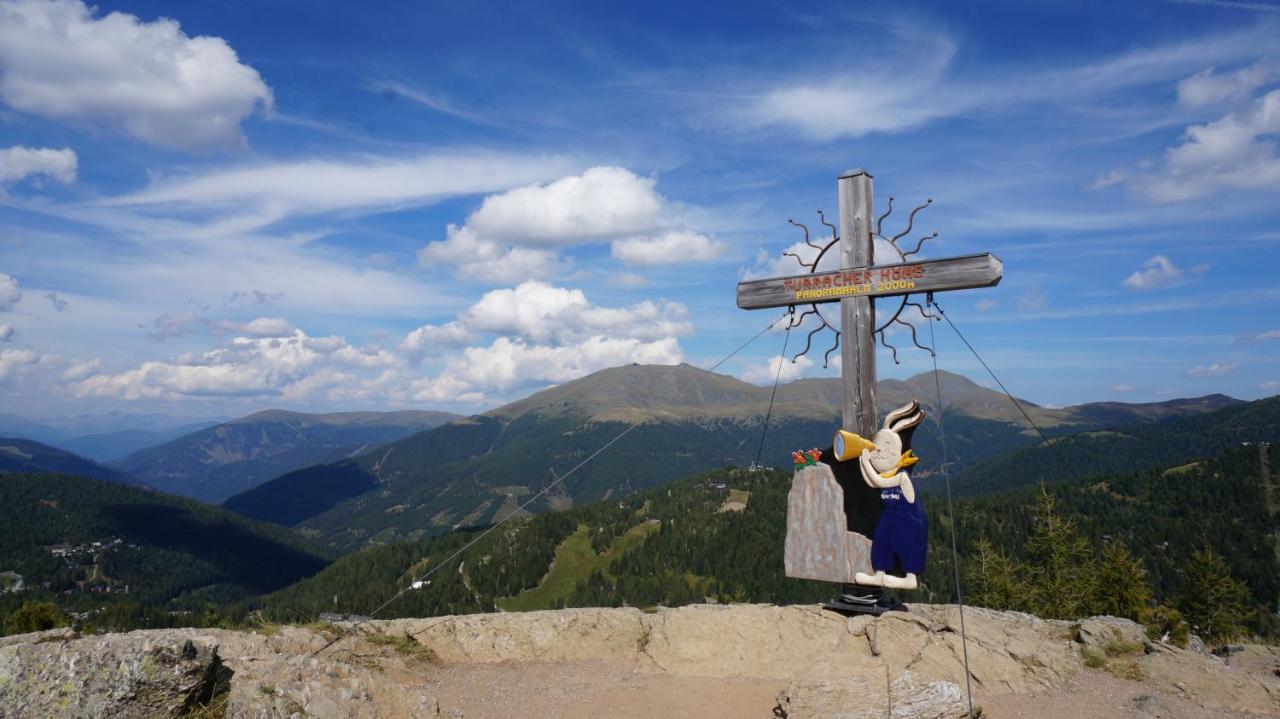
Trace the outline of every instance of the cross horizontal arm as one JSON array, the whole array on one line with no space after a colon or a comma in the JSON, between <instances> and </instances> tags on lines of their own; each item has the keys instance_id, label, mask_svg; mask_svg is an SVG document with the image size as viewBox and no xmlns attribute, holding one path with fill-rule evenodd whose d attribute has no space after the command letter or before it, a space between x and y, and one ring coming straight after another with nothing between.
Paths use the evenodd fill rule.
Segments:
<instances>
[{"instance_id":1,"label":"cross horizontal arm","mask_svg":"<svg viewBox=\"0 0 1280 719\"><path fill-rule=\"evenodd\" d=\"M988 287L998 284L1003 276L1003 263L990 253L967 256L799 275L741 282L737 287L737 305L743 309L759 309L789 306L799 304L837 302L843 298L865 296L874 297Z\"/></svg>"}]
</instances>

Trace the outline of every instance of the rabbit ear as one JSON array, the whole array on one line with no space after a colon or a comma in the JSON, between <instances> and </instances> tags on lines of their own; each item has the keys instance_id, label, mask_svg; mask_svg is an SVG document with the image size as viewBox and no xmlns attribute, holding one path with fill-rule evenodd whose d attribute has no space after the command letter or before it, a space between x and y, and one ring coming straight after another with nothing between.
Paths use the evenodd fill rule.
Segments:
<instances>
[{"instance_id":1,"label":"rabbit ear","mask_svg":"<svg viewBox=\"0 0 1280 719\"><path fill-rule=\"evenodd\" d=\"M924 413L917 402L912 402L913 411L906 414L899 415L889 423L887 428L891 431L900 434L906 430L913 428L920 424L924 418Z\"/></svg>"},{"instance_id":2,"label":"rabbit ear","mask_svg":"<svg viewBox=\"0 0 1280 719\"><path fill-rule=\"evenodd\" d=\"M903 419L920 411L919 403L913 400L908 404L894 410L889 413L885 418L883 424L883 429L895 431L894 424Z\"/></svg>"}]
</instances>

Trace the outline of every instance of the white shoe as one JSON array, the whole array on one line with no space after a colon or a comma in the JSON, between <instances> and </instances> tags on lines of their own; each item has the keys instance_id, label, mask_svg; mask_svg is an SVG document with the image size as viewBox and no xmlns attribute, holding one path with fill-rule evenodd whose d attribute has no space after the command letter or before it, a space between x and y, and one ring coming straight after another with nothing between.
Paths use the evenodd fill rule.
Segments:
<instances>
[{"instance_id":1,"label":"white shoe","mask_svg":"<svg viewBox=\"0 0 1280 719\"><path fill-rule=\"evenodd\" d=\"M874 575L871 575L860 572L855 574L855 583L864 586L886 586L886 577L885 573L881 571L877 571Z\"/></svg>"},{"instance_id":2,"label":"white shoe","mask_svg":"<svg viewBox=\"0 0 1280 719\"><path fill-rule=\"evenodd\" d=\"M898 577L890 575L884 576L884 581L883 586L890 588L909 590L915 590L918 585L916 574L909 573L904 577Z\"/></svg>"}]
</instances>

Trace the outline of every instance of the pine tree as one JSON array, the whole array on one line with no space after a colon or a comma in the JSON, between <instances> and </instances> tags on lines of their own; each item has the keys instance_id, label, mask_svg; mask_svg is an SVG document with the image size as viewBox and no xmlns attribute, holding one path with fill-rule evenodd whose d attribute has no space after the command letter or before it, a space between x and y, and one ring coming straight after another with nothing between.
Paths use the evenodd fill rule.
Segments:
<instances>
[{"instance_id":1,"label":"pine tree","mask_svg":"<svg viewBox=\"0 0 1280 719\"><path fill-rule=\"evenodd\" d=\"M1127 544L1117 539L1103 550L1097 574L1098 579L1092 613L1105 614L1132 619L1140 623L1147 623L1150 617L1152 592L1147 579L1148 573L1142 560L1134 556Z\"/></svg>"},{"instance_id":2,"label":"pine tree","mask_svg":"<svg viewBox=\"0 0 1280 719\"><path fill-rule=\"evenodd\" d=\"M1075 522L1056 513L1054 497L1042 485L1035 512L1035 524L1026 546L1031 560L1028 569L1032 612L1048 618L1071 619L1080 617L1092 606L1097 584L1093 553L1087 540L1080 534Z\"/></svg>"},{"instance_id":3,"label":"pine tree","mask_svg":"<svg viewBox=\"0 0 1280 719\"><path fill-rule=\"evenodd\" d=\"M1026 592L1021 575L1023 568L1006 555L997 549L984 537L976 542L974 553L968 568L969 599L974 604L994 609L1019 610L1026 608Z\"/></svg>"},{"instance_id":4,"label":"pine tree","mask_svg":"<svg viewBox=\"0 0 1280 719\"><path fill-rule=\"evenodd\" d=\"M1188 582L1180 603L1180 608L1194 631L1211 644L1223 643L1239 637L1245 632L1246 625L1256 614L1253 598L1248 588L1233 576L1225 559L1207 546L1193 553L1185 571Z\"/></svg>"}]
</instances>

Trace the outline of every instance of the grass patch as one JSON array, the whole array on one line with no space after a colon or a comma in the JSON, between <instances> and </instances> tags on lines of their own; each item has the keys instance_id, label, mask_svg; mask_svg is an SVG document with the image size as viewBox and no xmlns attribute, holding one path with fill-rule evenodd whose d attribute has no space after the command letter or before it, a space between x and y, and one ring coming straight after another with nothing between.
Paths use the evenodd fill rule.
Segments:
<instances>
[{"instance_id":1,"label":"grass patch","mask_svg":"<svg viewBox=\"0 0 1280 719\"><path fill-rule=\"evenodd\" d=\"M1123 661L1109 660L1106 654L1091 647L1085 647L1080 650L1082 660L1085 666L1092 669L1102 670L1119 678L1134 681L1140 681L1144 679L1144 674L1141 668L1133 661Z\"/></svg>"},{"instance_id":2,"label":"grass patch","mask_svg":"<svg viewBox=\"0 0 1280 719\"><path fill-rule=\"evenodd\" d=\"M1127 655L1143 653L1144 645L1134 641L1130 641L1117 637L1107 642L1103 649L1105 653L1108 657L1115 657Z\"/></svg>"},{"instance_id":3,"label":"grass patch","mask_svg":"<svg viewBox=\"0 0 1280 719\"><path fill-rule=\"evenodd\" d=\"M1093 669L1102 669L1106 667L1107 663L1106 657L1102 653L1091 647L1085 647L1080 650L1082 661L1086 667Z\"/></svg>"},{"instance_id":4,"label":"grass patch","mask_svg":"<svg viewBox=\"0 0 1280 719\"><path fill-rule=\"evenodd\" d=\"M612 543L606 552L598 555L593 551L590 538L590 526L581 525L557 547L555 555L549 570L537 587L523 591L516 596L497 599L497 606L506 611L528 611L552 608L557 601L567 600L571 596L579 581L587 579L596 570L607 572L613 562L641 542L647 535L661 527L658 523L646 521L629 529Z\"/></svg>"},{"instance_id":5,"label":"grass patch","mask_svg":"<svg viewBox=\"0 0 1280 719\"><path fill-rule=\"evenodd\" d=\"M371 634L364 637L369 643L378 646L387 647L411 659L427 662L437 662L439 658L434 651L419 642L407 634Z\"/></svg>"}]
</instances>

